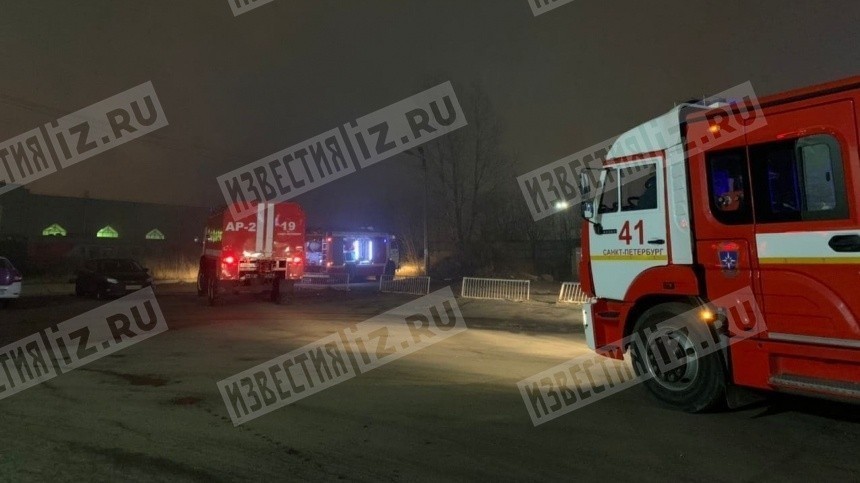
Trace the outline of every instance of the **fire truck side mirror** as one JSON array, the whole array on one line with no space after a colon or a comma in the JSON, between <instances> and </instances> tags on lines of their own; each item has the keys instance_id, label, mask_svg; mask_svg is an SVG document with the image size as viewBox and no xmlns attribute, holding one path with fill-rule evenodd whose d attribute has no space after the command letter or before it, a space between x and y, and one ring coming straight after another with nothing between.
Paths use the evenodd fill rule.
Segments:
<instances>
[{"instance_id":1,"label":"fire truck side mirror","mask_svg":"<svg viewBox=\"0 0 860 483\"><path fill-rule=\"evenodd\" d=\"M593 219L594 215L593 202L589 201L582 203L582 217L587 220Z\"/></svg>"},{"instance_id":2,"label":"fire truck side mirror","mask_svg":"<svg viewBox=\"0 0 860 483\"><path fill-rule=\"evenodd\" d=\"M594 202L589 200L589 194L591 190L590 178L585 170L580 173L580 183L581 193L583 200L581 204L581 212L583 219L589 220L594 217Z\"/></svg>"}]
</instances>

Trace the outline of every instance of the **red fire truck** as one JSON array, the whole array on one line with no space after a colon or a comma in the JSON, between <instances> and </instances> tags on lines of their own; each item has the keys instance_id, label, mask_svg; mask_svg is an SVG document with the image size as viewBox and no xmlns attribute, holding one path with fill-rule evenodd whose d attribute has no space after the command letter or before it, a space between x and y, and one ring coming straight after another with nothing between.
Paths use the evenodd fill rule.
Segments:
<instances>
[{"instance_id":1,"label":"red fire truck","mask_svg":"<svg viewBox=\"0 0 860 483\"><path fill-rule=\"evenodd\" d=\"M332 274L342 274L349 277L351 281L383 276L388 261L392 260L395 266L399 265L399 251L395 236L387 233L378 232L368 229L366 230L338 231L314 230L307 234L306 253L306 269L309 277L322 277Z\"/></svg>"},{"instance_id":2,"label":"red fire truck","mask_svg":"<svg viewBox=\"0 0 860 483\"><path fill-rule=\"evenodd\" d=\"M614 144L598 171L582 175L583 209L581 280L584 291L593 298L583 309L586 338L591 348L606 356L621 359L626 353L652 376L644 383L652 394L669 404L694 413L727 403L745 388L786 392L860 402L860 157L858 153L858 120L860 116L860 76L842 81L798 90L750 102L714 104L686 104L621 136ZM658 349L647 340L648 328L682 314L702 314L681 316L682 325L713 323L713 312L699 308L732 292L750 288L767 329L757 335L731 344L725 350L706 355L699 345L686 343L681 330L675 336L683 363L663 373L654 361ZM643 153L636 136L658 125L674 135L661 137L660 144ZM731 128L734 135L718 139L727 117L743 120ZM620 348L617 341L640 335L644 343ZM719 140L692 150L690 144L704 139ZM623 174L635 171L638 175L626 182Z\"/></svg>"},{"instance_id":3,"label":"red fire truck","mask_svg":"<svg viewBox=\"0 0 860 483\"><path fill-rule=\"evenodd\" d=\"M197 286L199 296L207 296L210 305L214 305L222 294L245 292L258 292L265 289L270 291L272 300L277 303L281 300L282 286L286 286L287 292L291 293L295 282L301 279L304 270L305 215L300 205L284 201L284 203L260 203L246 216L237 218L232 215L230 210L225 208L209 217L206 228L203 254L200 259Z\"/></svg>"}]
</instances>

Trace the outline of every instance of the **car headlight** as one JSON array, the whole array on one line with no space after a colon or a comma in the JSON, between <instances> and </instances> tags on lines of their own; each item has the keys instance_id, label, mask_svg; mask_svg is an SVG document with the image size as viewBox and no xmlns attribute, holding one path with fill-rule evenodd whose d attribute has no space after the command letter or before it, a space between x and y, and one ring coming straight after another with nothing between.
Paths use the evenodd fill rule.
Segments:
<instances>
[{"instance_id":1,"label":"car headlight","mask_svg":"<svg viewBox=\"0 0 860 483\"><path fill-rule=\"evenodd\" d=\"M119 282L116 279L112 278L106 278L106 281L111 284L116 284Z\"/></svg>"}]
</instances>

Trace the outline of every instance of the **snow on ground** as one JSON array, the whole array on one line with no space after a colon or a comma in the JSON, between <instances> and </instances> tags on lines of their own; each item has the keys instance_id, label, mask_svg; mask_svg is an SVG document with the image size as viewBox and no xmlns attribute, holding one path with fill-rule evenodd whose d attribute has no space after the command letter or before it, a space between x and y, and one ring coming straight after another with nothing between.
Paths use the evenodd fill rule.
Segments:
<instances>
[{"instance_id":1,"label":"snow on ground","mask_svg":"<svg viewBox=\"0 0 860 483\"><path fill-rule=\"evenodd\" d=\"M238 297L212 309L184 287L170 291L159 291L159 301L171 330L1 401L0 479L21 481L50 479L203 481L324 479L377 480L593 480L597 479L755 481L790 479L856 479L860 466L856 456L860 435L856 407L799 399L780 399L741 411L704 415L686 415L659 406L637 387L537 427L532 426L516 382L588 351L583 341L579 309L546 302L510 302L458 300L470 330L237 427L232 426L215 382L369 318L417 297L356 291L304 294L289 305L277 306L251 296ZM1 315L4 343L97 306L97 302L66 296L37 298Z\"/></svg>"}]
</instances>

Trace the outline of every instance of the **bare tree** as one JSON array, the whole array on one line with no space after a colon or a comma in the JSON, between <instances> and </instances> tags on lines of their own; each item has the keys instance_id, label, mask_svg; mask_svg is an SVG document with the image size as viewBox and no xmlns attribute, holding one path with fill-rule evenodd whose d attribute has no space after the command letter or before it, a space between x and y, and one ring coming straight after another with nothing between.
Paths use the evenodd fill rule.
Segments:
<instances>
[{"instance_id":1,"label":"bare tree","mask_svg":"<svg viewBox=\"0 0 860 483\"><path fill-rule=\"evenodd\" d=\"M478 84L473 84L468 89L458 90L458 97L468 123L465 127L436 139L425 146L434 207L440 208L435 217L444 234L450 237L459 252L464 254L470 243L481 237L482 224L488 217L494 216L498 206L493 206L493 196L507 180L509 160L502 153L500 147L501 126L487 94Z\"/></svg>"},{"instance_id":2,"label":"bare tree","mask_svg":"<svg viewBox=\"0 0 860 483\"><path fill-rule=\"evenodd\" d=\"M389 206L397 206L398 208L390 213L390 225L398 237L400 247L401 261L409 263L421 263L423 251L423 228L421 207L419 202L411 198L405 199L398 193L389 195L384 199Z\"/></svg>"}]
</instances>

